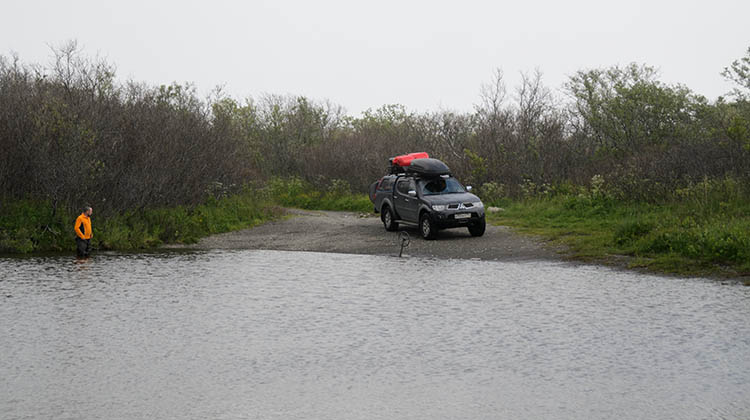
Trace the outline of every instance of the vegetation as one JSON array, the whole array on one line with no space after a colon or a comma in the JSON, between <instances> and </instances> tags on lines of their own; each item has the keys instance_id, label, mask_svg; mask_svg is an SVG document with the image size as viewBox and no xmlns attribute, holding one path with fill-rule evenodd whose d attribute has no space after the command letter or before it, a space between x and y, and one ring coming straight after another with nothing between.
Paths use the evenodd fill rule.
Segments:
<instances>
[{"instance_id":1,"label":"vegetation","mask_svg":"<svg viewBox=\"0 0 750 420\"><path fill-rule=\"evenodd\" d=\"M95 234L103 247L135 248L173 241L188 242L206 234L250 224L273 216L272 204L323 209L371 210L364 192L370 183L385 172L387 158L404 152L425 151L447 163L458 177L475 187L486 200L512 203L498 220L531 229L556 229L582 233L565 239L572 244L598 222L605 254L631 254L644 264L659 266L657 255L697 261L701 267L728 264L743 271L747 260L747 186L750 181L750 49L721 72L736 88L712 102L684 86L662 83L653 67L636 64L581 70L570 77L560 97L543 84L541 72L524 74L520 85L509 94L500 71L483 88L473 113L443 111L417 114L397 105L388 105L351 117L334 104L301 97L268 95L238 101L218 89L201 99L192 85L150 86L133 81L119 82L110 63L83 55L74 42L54 50L55 58L49 66L23 64L17 56L0 56L0 151L0 250L17 252L69 248L72 237L69 227L82 204L95 208ZM598 185L607 187L604 198L591 199ZM696 193L705 191L700 205ZM736 192L722 197L722 190Z\"/></svg>"},{"instance_id":2,"label":"vegetation","mask_svg":"<svg viewBox=\"0 0 750 420\"><path fill-rule=\"evenodd\" d=\"M624 263L631 267L645 267L659 271L683 274L745 276L750 275L750 188L732 179L717 181L706 179L687 188L677 190L665 204L620 201L612 197L602 179L598 177L589 188L571 187L548 191L544 196L536 195L520 200L495 202L504 210L490 215L491 222L513 226L524 232L542 236L568 247L575 258L608 263Z\"/></svg>"},{"instance_id":3,"label":"vegetation","mask_svg":"<svg viewBox=\"0 0 750 420\"><path fill-rule=\"evenodd\" d=\"M200 238L212 234L247 228L281 216L283 212L271 202L267 195L250 189L231 196L209 199L199 205L192 207L181 206L147 209L102 216L94 214L92 245L97 249L110 249L127 250L151 248L168 243L194 243ZM21 253L45 251L74 251L72 222L78 214L60 210L55 214L50 214L51 203L31 200L20 200L4 206L4 210L0 216L0 253Z\"/></svg>"},{"instance_id":4,"label":"vegetation","mask_svg":"<svg viewBox=\"0 0 750 420\"><path fill-rule=\"evenodd\" d=\"M367 213L372 212L373 208L372 203L367 195L352 193L348 183L342 180L334 180L326 190L318 190L308 183L299 178L282 179L276 178L269 182L269 192L274 201L282 206L314 210L324 210L349 211Z\"/></svg>"}]
</instances>

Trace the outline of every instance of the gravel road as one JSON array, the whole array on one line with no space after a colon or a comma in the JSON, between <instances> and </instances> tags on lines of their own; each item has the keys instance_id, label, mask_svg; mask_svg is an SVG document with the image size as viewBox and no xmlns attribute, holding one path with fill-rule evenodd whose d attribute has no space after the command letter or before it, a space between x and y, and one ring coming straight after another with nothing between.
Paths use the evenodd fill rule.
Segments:
<instances>
[{"instance_id":1,"label":"gravel road","mask_svg":"<svg viewBox=\"0 0 750 420\"><path fill-rule=\"evenodd\" d=\"M378 215L346 212L312 211L289 209L288 213L291 217L271 222L249 229L211 236L203 239L197 244L183 247L195 249L255 249L323 252L380 255L399 255L399 232L386 232ZM488 226L484 236L477 238L471 237L465 228L442 230L437 239L431 241L423 240L416 229L408 228L399 229L409 233L411 239L410 244L404 251L405 255L423 257L512 261L519 260L560 259L559 251L537 240L516 234L505 226Z\"/></svg>"}]
</instances>

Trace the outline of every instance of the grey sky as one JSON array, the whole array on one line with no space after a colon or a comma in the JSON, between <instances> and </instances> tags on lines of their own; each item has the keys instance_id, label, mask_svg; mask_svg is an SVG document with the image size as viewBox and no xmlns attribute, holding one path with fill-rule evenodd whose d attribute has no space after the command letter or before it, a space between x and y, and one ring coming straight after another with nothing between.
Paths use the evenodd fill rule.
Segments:
<instances>
[{"instance_id":1,"label":"grey sky","mask_svg":"<svg viewBox=\"0 0 750 420\"><path fill-rule=\"evenodd\" d=\"M750 2L738 0L690 1L628 1L612 2L588 0L548 1L393 1L361 2L340 0L222 1L203 2L193 1L26 1L5 3L0 21L0 54L16 51L24 62L50 62L50 47L74 38L91 55L99 53L117 66L118 76L160 85L174 81L195 83L202 94L222 83L231 95L240 98L264 93L299 94L318 100L327 99L345 107L351 115L389 103L400 103L415 111L446 109L468 112L479 100L480 85L490 81L494 68L502 68L510 91L519 80L519 71L542 70L545 84L556 90L575 70L636 62L657 66L665 83L681 83L712 100L731 89L718 73L750 47Z\"/></svg>"}]
</instances>

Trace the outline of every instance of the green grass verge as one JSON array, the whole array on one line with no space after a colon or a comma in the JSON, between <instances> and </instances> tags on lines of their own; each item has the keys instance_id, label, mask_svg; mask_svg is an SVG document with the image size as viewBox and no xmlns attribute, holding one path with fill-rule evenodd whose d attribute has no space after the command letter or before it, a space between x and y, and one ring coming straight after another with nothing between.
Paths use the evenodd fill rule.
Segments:
<instances>
[{"instance_id":1,"label":"green grass verge","mask_svg":"<svg viewBox=\"0 0 750 420\"><path fill-rule=\"evenodd\" d=\"M351 194L348 184L340 180L334 180L326 190L322 191L297 178L289 179L275 179L270 182L268 188L270 195L274 202L282 206L313 210L349 211L354 212L371 213L374 207L367 194Z\"/></svg>"},{"instance_id":2,"label":"green grass verge","mask_svg":"<svg viewBox=\"0 0 750 420\"><path fill-rule=\"evenodd\" d=\"M281 216L284 212L279 206L318 210L329 210L363 212L372 212L372 205L366 194L352 194L347 183L335 179L325 191L319 191L297 178L272 180L265 188L247 189L242 193L219 199L209 199L206 203L191 207L180 206L128 212L117 214L106 214L96 209L92 222L94 233L92 243L95 249L129 250L150 249L165 244L191 244L208 235L247 228ZM50 201L28 200L19 200L3 204L0 210L0 253L8 254L59 251L75 251L73 225L77 215L60 208L54 211Z\"/></svg>"},{"instance_id":3,"label":"green grass verge","mask_svg":"<svg viewBox=\"0 0 750 420\"><path fill-rule=\"evenodd\" d=\"M282 216L283 211L279 206L318 210L330 210L364 212L372 212L372 205L366 194L351 194L348 184L335 179L326 191L318 191L297 178L283 180L277 178L264 188L247 189L242 193L219 199L209 199L206 203L191 207L180 206L128 212L117 214L107 214L96 209L92 222L94 233L92 243L95 249L129 250L150 249L165 244L191 244L203 237L213 234L248 228ZM71 252L75 250L73 224L77 215L60 208L54 211L50 201L30 200L20 200L12 202L5 202L0 209L0 253L8 254L64 251Z\"/></svg>"},{"instance_id":4,"label":"green grass verge","mask_svg":"<svg viewBox=\"0 0 750 420\"><path fill-rule=\"evenodd\" d=\"M94 236L91 244L97 249L131 250L153 248L164 244L177 243L190 244L205 236L251 227L280 216L282 212L267 196L256 191L248 190L243 193L219 199L212 199L203 204L193 207L178 206L110 215L95 211L92 221ZM75 250L73 226L76 215L59 209L53 214L51 203L44 201L23 200L4 204L0 212L0 253L21 253Z\"/></svg>"},{"instance_id":5,"label":"green grass verge","mask_svg":"<svg viewBox=\"0 0 750 420\"><path fill-rule=\"evenodd\" d=\"M490 223L511 226L521 232L541 236L568 247L575 258L590 261L618 264L625 260L630 268L641 267L660 272L687 275L750 276L750 200L742 199L715 202L680 200L661 205L626 202L583 194L500 202L503 210L488 216Z\"/></svg>"}]
</instances>

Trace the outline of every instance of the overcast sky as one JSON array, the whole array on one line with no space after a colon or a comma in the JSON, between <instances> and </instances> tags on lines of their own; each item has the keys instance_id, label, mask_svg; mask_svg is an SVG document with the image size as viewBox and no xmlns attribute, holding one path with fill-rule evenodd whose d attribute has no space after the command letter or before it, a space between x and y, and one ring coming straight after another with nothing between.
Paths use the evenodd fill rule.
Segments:
<instances>
[{"instance_id":1,"label":"overcast sky","mask_svg":"<svg viewBox=\"0 0 750 420\"><path fill-rule=\"evenodd\" d=\"M49 47L75 38L89 56L98 53L116 65L119 78L158 84L193 82L202 94L221 84L237 99L267 93L303 95L340 104L352 115L386 104L399 103L414 111L452 110L469 112L479 100L480 84L490 82L494 69L501 68L510 91L518 83L520 71L542 70L545 84L556 90L576 70L639 62L659 68L663 82L681 83L713 100L732 88L719 74L724 67L743 55L750 44L750 0L619 1L589 0L545 1L402 1L386 0L362 2L351 0L203 1L4 1L0 23L0 55L16 51L26 63L49 63L51 54Z\"/></svg>"}]
</instances>

